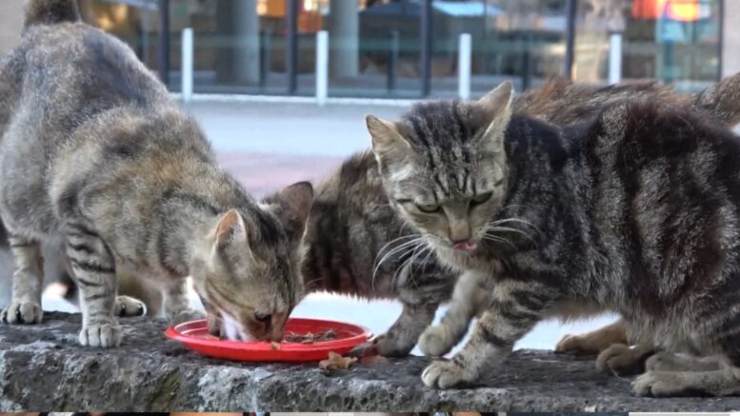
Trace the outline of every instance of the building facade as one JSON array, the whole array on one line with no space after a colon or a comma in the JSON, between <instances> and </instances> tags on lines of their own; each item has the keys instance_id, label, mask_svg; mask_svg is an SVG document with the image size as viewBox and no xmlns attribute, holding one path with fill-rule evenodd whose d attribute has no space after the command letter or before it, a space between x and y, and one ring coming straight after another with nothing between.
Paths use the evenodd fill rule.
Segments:
<instances>
[{"instance_id":1,"label":"building facade","mask_svg":"<svg viewBox=\"0 0 740 416\"><path fill-rule=\"evenodd\" d=\"M393 98L446 97L457 95L459 38L465 32L472 38L471 87L475 96L503 80L512 80L520 91L555 76L568 76L577 81L603 85L615 80L657 79L683 90L698 90L723 75L740 71L740 32L740 1L730 0L228 0L79 0L86 20L126 40L146 64L158 71L173 90L179 90L181 71L181 31L187 27L194 30L194 92L284 95L314 95L316 82L316 33L325 29L329 34L329 96ZM14 13L13 6L22 0L8 0L0 5L1 14ZM10 28L2 24L1 39Z\"/></svg>"}]
</instances>

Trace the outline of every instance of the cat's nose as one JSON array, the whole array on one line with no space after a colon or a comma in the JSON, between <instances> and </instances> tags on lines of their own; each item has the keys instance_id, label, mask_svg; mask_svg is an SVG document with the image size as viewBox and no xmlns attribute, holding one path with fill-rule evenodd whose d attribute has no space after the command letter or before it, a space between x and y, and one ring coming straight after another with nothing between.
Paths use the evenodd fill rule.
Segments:
<instances>
[{"instance_id":1,"label":"cat's nose","mask_svg":"<svg viewBox=\"0 0 740 416\"><path fill-rule=\"evenodd\" d=\"M449 236L450 240L454 243L463 242L471 239L471 231L469 225L466 221L451 221L449 232Z\"/></svg>"}]
</instances>

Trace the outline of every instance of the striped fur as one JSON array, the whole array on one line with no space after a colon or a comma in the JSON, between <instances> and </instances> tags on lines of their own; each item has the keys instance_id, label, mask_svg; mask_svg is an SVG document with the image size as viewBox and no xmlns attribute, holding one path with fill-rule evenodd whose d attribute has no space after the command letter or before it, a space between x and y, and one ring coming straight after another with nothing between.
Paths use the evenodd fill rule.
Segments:
<instances>
[{"instance_id":1,"label":"striped fur","mask_svg":"<svg viewBox=\"0 0 740 416\"><path fill-rule=\"evenodd\" d=\"M448 301L456 275L433 261L433 252L422 243L420 236L402 222L392 209L383 191L376 163L371 153L365 152L354 156L345 162L335 174L318 185L304 240L308 250L302 269L306 293L320 290L371 298L398 298L403 304L403 312L386 334L376 337L373 342L358 349L357 353L370 349L383 355L396 356L406 355L413 347L422 331L430 324L439 303Z\"/></svg>"},{"instance_id":2,"label":"striped fur","mask_svg":"<svg viewBox=\"0 0 740 416\"><path fill-rule=\"evenodd\" d=\"M515 342L543 318L573 311L573 305L621 313L636 338L664 352L648 360L646 373L633 383L636 394L673 395L699 391L716 395L740 393L737 313L740 216L740 138L718 125L717 120L690 106L636 99L617 102L575 125L561 127L521 115L511 116L510 85L504 84L476 103L451 102L419 105L396 123L369 121L385 189L403 218L427 238L441 262L459 270L483 274L494 282L489 306L478 321L469 343L451 361L435 362L421 376L427 385L445 388L474 381L506 357ZM408 169L411 164L415 173L393 182L394 172ZM458 237L469 237L465 245L452 246ZM492 191L488 199L479 196Z\"/></svg>"},{"instance_id":3,"label":"striped fur","mask_svg":"<svg viewBox=\"0 0 740 416\"><path fill-rule=\"evenodd\" d=\"M524 113L537 118L561 125L577 123L598 113L606 106L628 99L656 99L662 102L682 106L690 106L697 110L701 110L725 125L734 126L740 123L740 73L725 78L696 94L679 95L672 88L653 81L627 82L603 87L599 87L582 84L576 84L564 79L553 79L539 88L527 90L516 98L513 104L514 113Z\"/></svg>"},{"instance_id":4,"label":"striped fur","mask_svg":"<svg viewBox=\"0 0 740 416\"><path fill-rule=\"evenodd\" d=\"M283 325L300 290L299 284L300 240L312 198L311 184L295 184L259 204L246 193L240 184L216 165L213 152L196 123L172 103L165 88L122 42L81 22L69 22L70 11L56 5L76 6L72 1L33 0L29 7L29 25L23 35L21 44L0 63L0 191L0 215L9 235L16 263L13 279L13 301L1 316L7 323L33 323L41 321L41 279L39 241L61 235L74 279L79 287L84 322L79 341L84 345L110 347L119 344L121 330L114 316L117 272L150 279L162 288L165 314L173 320L191 316L183 287L188 274L212 313L232 321L231 333L238 338L281 339ZM35 18L34 11L46 17Z\"/></svg>"},{"instance_id":5,"label":"striped fur","mask_svg":"<svg viewBox=\"0 0 740 416\"><path fill-rule=\"evenodd\" d=\"M386 333L379 336L370 344L362 346L357 352L365 352L369 349L384 355L398 356L408 354L430 323L439 304L453 299L448 312L443 318L442 325L429 328L420 342L421 349L432 355L440 355L450 350L461 338L467 329L472 316L482 311L488 297L479 298L479 305L470 302L465 292L473 289L477 295L485 295L487 282L476 279L475 275L463 276L460 289L452 290L458 274L439 264L419 233L403 221L384 192L376 159L371 152L363 152L351 157L332 175L317 186L316 196L308 223L306 237L307 256L302 269L306 292L325 291L369 298L398 298L404 307L402 313ZM652 97L678 104L690 103L695 97L678 95L669 88L652 83L638 83L609 87L590 87L555 79L544 86L514 98L513 104L516 114L527 114L561 123L595 115L605 106L631 96ZM722 91L740 90L739 74L712 87ZM571 315L576 316L595 313L600 310L573 306ZM740 116L740 107L733 115ZM407 174L396 172L397 177Z\"/></svg>"}]
</instances>

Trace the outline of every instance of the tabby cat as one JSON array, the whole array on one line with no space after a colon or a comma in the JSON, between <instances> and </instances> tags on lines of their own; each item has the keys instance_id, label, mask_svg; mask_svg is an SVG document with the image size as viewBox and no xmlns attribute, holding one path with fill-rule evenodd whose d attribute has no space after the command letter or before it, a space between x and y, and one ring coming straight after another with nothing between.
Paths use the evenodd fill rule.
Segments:
<instances>
[{"instance_id":1,"label":"tabby cat","mask_svg":"<svg viewBox=\"0 0 740 416\"><path fill-rule=\"evenodd\" d=\"M572 126L561 127L523 115L512 115L512 85L506 82L477 102L438 102L417 105L398 122L388 122L369 115L367 121L384 188L397 212L425 238L441 262L492 287L490 299L466 346L450 360L433 362L421 375L426 385L444 388L477 381L508 356L514 343L543 318L585 309L617 311L624 319L637 339L662 350L646 362L647 372L634 381L633 390L640 395L668 396L698 391L716 395L740 393L740 359L737 304L740 260L740 139L705 113L686 106L668 105L652 100L626 100L606 107L597 115Z\"/></svg>"},{"instance_id":2,"label":"tabby cat","mask_svg":"<svg viewBox=\"0 0 740 416\"><path fill-rule=\"evenodd\" d=\"M633 83L596 89L563 81L550 82L542 88L528 91L515 99L512 105L515 113L525 113L521 109L527 109L526 114L563 125L574 123L584 118L594 116L601 109L627 99L651 99L674 106L690 106L705 113L719 123L732 127L740 123L740 73L726 78L695 95L677 95L670 88L650 82ZM620 375L629 375L644 371L644 360L652 355L655 348L650 342L638 343L638 340L630 339L625 322L621 320L584 335L564 337L556 346L557 352L573 352L579 354L599 354L596 362L597 368ZM490 300L481 294L492 292L478 289L491 281L485 278L478 281L474 275L465 274L456 287L452 302L440 325L429 328L422 335L419 343L422 350L428 355L439 356L444 354L460 341L467 330L472 316L486 307ZM604 311L582 308L577 304L568 311L562 311L562 318L576 317ZM478 302L471 302L473 293Z\"/></svg>"},{"instance_id":3,"label":"tabby cat","mask_svg":"<svg viewBox=\"0 0 740 416\"><path fill-rule=\"evenodd\" d=\"M215 165L213 152L196 123L174 105L166 89L121 41L81 22L74 0L33 0L29 3L21 45L0 61L0 215L7 230L15 262L12 303L2 313L2 319L11 324L41 322L41 264L39 241L56 236L63 238L74 278L79 287L83 321L79 339L82 345L109 347L119 345L122 330L113 315L117 272L147 277L162 287L165 313L174 320L191 316L184 290L185 277L191 275L198 294L224 319L226 331L234 338L282 339L282 327L296 298L301 250L300 241L312 199L311 184L297 183L260 203L255 202L234 179Z\"/></svg>"},{"instance_id":4,"label":"tabby cat","mask_svg":"<svg viewBox=\"0 0 740 416\"><path fill-rule=\"evenodd\" d=\"M422 333L431 323L438 305L453 298L462 300L452 302L441 326L427 332L425 338L442 337L434 346L430 339L420 344L426 353L440 356L453 347L466 332L470 318L479 310L468 298L470 290L480 296L488 293L477 289L482 282L471 281L452 290L458 274L439 264L420 234L405 223L390 204L384 191L377 163L372 153L366 152L352 156L328 179L317 185L315 201L308 222L305 240L308 252L303 267L303 286L307 291L327 291L370 298L398 298L403 305L402 313L388 331L355 350L356 354L377 353L388 356L404 356L413 348ZM698 95L680 95L670 88L651 82L640 82L607 87L586 86L563 80L554 80L515 98L513 104L515 113L530 115L559 124L565 124L598 114L599 109L630 97L650 97L679 105L694 105L716 115L719 122L732 124L740 120L740 103L724 98L740 91L740 73L712 86ZM608 346L615 342L627 342L623 325L617 324L593 335L588 340ZM582 337L572 337L560 346L561 351L583 350L586 346ZM575 315L582 315L584 311L576 311Z\"/></svg>"}]
</instances>

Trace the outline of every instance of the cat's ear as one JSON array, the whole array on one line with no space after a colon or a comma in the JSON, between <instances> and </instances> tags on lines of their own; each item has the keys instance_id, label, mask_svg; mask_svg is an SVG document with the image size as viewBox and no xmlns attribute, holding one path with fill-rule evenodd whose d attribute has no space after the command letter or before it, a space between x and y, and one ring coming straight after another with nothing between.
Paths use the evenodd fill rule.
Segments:
<instances>
[{"instance_id":1,"label":"cat's ear","mask_svg":"<svg viewBox=\"0 0 740 416\"><path fill-rule=\"evenodd\" d=\"M247 230L243 219L237 210L231 209L220 217L215 228L215 246L218 248L222 248L234 242L247 242Z\"/></svg>"},{"instance_id":2,"label":"cat's ear","mask_svg":"<svg viewBox=\"0 0 740 416\"><path fill-rule=\"evenodd\" d=\"M508 111L510 116L512 102L514 94L513 84L509 81L505 81L489 92L477 101L479 108L488 114L493 118L496 118L500 115Z\"/></svg>"},{"instance_id":3,"label":"cat's ear","mask_svg":"<svg viewBox=\"0 0 740 416\"><path fill-rule=\"evenodd\" d=\"M366 125L372 139L372 148L374 153L379 160L385 159L402 154L405 150L410 148L410 144L400 133L394 123L384 120L369 114L366 118Z\"/></svg>"},{"instance_id":4,"label":"cat's ear","mask_svg":"<svg viewBox=\"0 0 740 416\"><path fill-rule=\"evenodd\" d=\"M481 98L475 104L484 118L482 124L486 126L483 134L480 136L484 145L488 147L493 146L500 148L503 142L504 134L512 115L512 104L514 95L513 84L509 81L505 81Z\"/></svg>"},{"instance_id":5,"label":"cat's ear","mask_svg":"<svg viewBox=\"0 0 740 416\"><path fill-rule=\"evenodd\" d=\"M308 182L298 182L287 187L280 191L277 196L278 206L275 211L276 214L285 227L288 234L292 239L297 239L302 236L313 202L313 186Z\"/></svg>"}]
</instances>

